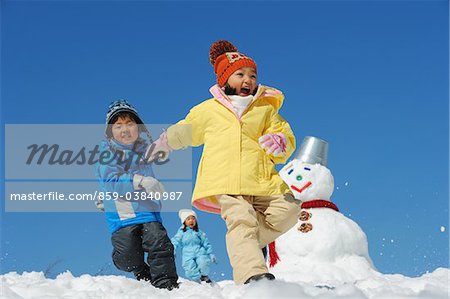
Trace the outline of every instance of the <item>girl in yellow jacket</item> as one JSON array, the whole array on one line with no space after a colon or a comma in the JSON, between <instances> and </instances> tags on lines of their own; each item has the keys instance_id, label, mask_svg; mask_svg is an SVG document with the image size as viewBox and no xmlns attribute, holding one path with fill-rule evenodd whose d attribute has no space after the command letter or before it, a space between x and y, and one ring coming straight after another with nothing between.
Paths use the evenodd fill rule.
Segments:
<instances>
[{"instance_id":1,"label":"girl in yellow jacket","mask_svg":"<svg viewBox=\"0 0 450 299\"><path fill-rule=\"evenodd\" d=\"M169 128L155 143L153 152L176 150L189 146L204 146L198 170L192 201L193 206L201 210L221 214L227 225L226 243L235 283L245 283L263 278L274 279L273 275L269 273L261 249L284 233L297 223L297 216L300 212L299 203L293 196L274 168L274 164L284 164L295 149L295 138L288 123L278 113L284 99L283 94L276 89L257 84L257 65L251 58L237 51L236 47L227 41L218 41L211 46L210 59L217 77L217 84L210 89L213 97L192 108L185 118Z\"/></svg>"}]
</instances>

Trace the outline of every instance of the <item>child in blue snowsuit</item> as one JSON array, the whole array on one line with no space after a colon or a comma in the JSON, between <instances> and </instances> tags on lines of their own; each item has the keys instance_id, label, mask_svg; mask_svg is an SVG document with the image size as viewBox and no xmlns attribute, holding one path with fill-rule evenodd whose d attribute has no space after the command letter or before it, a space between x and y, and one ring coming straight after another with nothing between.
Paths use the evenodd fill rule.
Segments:
<instances>
[{"instance_id":1,"label":"child in blue snowsuit","mask_svg":"<svg viewBox=\"0 0 450 299\"><path fill-rule=\"evenodd\" d=\"M162 223L160 212L161 204L146 197L149 193L164 192L162 184L155 179L150 163L143 163L142 158L151 140L149 132L138 115L137 110L124 100L120 100L112 103L109 108L106 119L107 126L105 131L106 139L99 145L100 157L96 167L96 175L99 180L103 195L97 206L105 212L109 229L112 235L111 239L113 247L112 259L116 267L121 270L134 273L136 279L150 281L153 286L170 290L178 287L174 253L172 244ZM148 253L147 264L144 260L144 252ZM140 136L146 134L146 139Z\"/></svg>"},{"instance_id":2,"label":"child in blue snowsuit","mask_svg":"<svg viewBox=\"0 0 450 299\"><path fill-rule=\"evenodd\" d=\"M183 209L179 211L179 215L182 225L171 240L175 248L175 253L177 248L182 248L182 265L185 271L186 277L192 280L198 280L210 283L212 282L208 276L210 270L210 266L211 262L216 263L216 258L212 251L212 247L207 238L205 233L199 230L195 212L188 209Z\"/></svg>"}]
</instances>

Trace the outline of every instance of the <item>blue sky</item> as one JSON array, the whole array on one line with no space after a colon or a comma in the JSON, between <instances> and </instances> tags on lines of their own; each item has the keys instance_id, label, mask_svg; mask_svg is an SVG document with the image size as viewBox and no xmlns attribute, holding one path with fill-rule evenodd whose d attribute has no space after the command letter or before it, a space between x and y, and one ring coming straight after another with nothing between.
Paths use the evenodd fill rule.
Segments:
<instances>
[{"instance_id":1,"label":"blue sky","mask_svg":"<svg viewBox=\"0 0 450 299\"><path fill-rule=\"evenodd\" d=\"M209 46L218 39L228 39L258 63L258 82L281 89L287 95L281 114L290 124L299 142L308 134L322 137L330 142L329 166L335 177L336 189L332 198L343 213L357 222L368 235L370 254L380 272L416 276L440 267L449 267L449 205L448 182L449 151L448 1L251 1L247 2L137 1L1 1L1 118L3 129L5 124L103 124L108 103L119 98L126 98L136 106L146 123L172 123L184 117L191 107L210 97L208 89L216 81L208 57ZM51 263L50 276L69 269L74 274L118 273L111 264L111 247L105 219L99 213L6 213L1 204L1 272L44 271ZM220 263L211 270L213 279L232 278L225 248L225 225L219 216L199 212L199 224L209 237ZM179 225L178 216L174 214L163 214L165 227L172 237ZM193 176L202 149L193 149ZM2 182L4 182L4 158L2 154ZM2 129L2 153L5 141Z\"/></svg>"}]
</instances>

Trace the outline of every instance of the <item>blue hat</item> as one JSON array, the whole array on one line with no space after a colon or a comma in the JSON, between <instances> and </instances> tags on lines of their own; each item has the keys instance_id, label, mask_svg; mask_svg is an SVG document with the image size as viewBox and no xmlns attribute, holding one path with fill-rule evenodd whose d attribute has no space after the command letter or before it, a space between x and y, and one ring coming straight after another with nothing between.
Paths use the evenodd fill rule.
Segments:
<instances>
[{"instance_id":1,"label":"blue hat","mask_svg":"<svg viewBox=\"0 0 450 299\"><path fill-rule=\"evenodd\" d=\"M106 115L106 122L107 126L105 130L105 134L107 137L111 137L112 133L109 125L114 117L118 114L124 112L130 113L135 116L136 122L139 124L143 124L143 122L139 116L138 113L137 109L135 108L125 100L121 99L120 99L113 102L109 105L107 114Z\"/></svg>"}]
</instances>

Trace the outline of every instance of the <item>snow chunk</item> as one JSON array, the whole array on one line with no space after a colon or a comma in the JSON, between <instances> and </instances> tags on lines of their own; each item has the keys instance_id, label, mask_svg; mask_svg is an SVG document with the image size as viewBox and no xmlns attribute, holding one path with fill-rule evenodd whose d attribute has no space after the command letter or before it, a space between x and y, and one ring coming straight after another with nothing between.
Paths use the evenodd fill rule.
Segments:
<instances>
[{"instance_id":1,"label":"snow chunk","mask_svg":"<svg viewBox=\"0 0 450 299\"><path fill-rule=\"evenodd\" d=\"M69 272L62 273L54 279L45 278L43 272L25 272L20 275L15 272L11 272L0 276L0 280L2 287L0 298L17 299L28 298L26 299L45 298L53 299L60 298L124 298L128 299L157 298L228 298L232 299L251 298L280 298L284 297L299 298L359 298L363 299L372 298L446 298L449 288L448 278L450 274L450 269L438 268L434 272L425 274L420 277L412 278L397 274L391 275L385 275L372 270L370 277L352 282L336 282L319 285L307 282L289 282L279 279L272 281L260 281L245 285L236 285L231 281L221 281L213 285L204 283L200 284L180 278L181 283L180 288L172 291L157 289L147 282L139 281L122 276L100 276L82 275L76 278ZM356 266L351 264L350 268Z\"/></svg>"}]
</instances>

